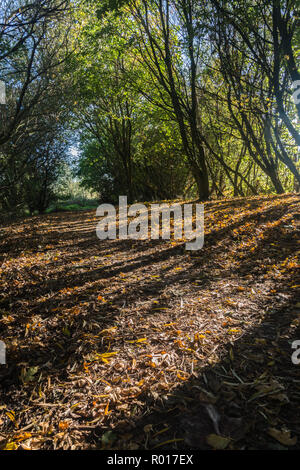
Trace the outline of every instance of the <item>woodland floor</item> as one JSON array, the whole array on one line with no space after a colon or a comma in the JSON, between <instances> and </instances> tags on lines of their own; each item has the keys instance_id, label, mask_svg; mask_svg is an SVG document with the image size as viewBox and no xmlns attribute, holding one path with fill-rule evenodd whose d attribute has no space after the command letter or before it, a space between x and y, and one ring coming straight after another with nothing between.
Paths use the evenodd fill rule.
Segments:
<instances>
[{"instance_id":1,"label":"woodland floor","mask_svg":"<svg viewBox=\"0 0 300 470\"><path fill-rule=\"evenodd\" d=\"M1 227L0 236L0 338L7 344L7 365L0 366L0 449L202 449L218 448L237 449L300 449L300 366L292 363L292 341L300 340L299 263L300 200L295 194L216 201L205 204L205 239L203 249L196 253L185 251L184 242L156 241L99 241L95 233L96 219L94 211L54 214L31 218Z\"/></svg>"}]
</instances>

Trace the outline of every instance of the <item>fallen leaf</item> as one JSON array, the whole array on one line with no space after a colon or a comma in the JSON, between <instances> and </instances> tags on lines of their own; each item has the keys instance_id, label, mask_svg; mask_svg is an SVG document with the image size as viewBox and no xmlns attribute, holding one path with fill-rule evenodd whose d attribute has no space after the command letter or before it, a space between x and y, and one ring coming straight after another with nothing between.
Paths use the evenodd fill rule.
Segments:
<instances>
[{"instance_id":1,"label":"fallen leaf","mask_svg":"<svg viewBox=\"0 0 300 470\"><path fill-rule=\"evenodd\" d=\"M209 445L215 449L220 450L225 449L229 444L231 440L231 439L220 436L216 434L211 434L206 437L206 441Z\"/></svg>"},{"instance_id":2,"label":"fallen leaf","mask_svg":"<svg viewBox=\"0 0 300 470\"><path fill-rule=\"evenodd\" d=\"M294 446L297 442L297 438L295 435L292 439L289 432L291 431L285 430L280 431L274 428L269 428L268 430L268 434L282 444L288 446Z\"/></svg>"}]
</instances>

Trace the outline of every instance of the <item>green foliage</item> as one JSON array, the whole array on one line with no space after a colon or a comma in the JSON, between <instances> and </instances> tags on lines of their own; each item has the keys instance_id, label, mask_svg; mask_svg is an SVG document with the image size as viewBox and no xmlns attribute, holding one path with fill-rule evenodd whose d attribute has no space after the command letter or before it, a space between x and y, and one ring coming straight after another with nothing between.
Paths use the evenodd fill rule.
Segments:
<instances>
[{"instance_id":1,"label":"green foliage","mask_svg":"<svg viewBox=\"0 0 300 470\"><path fill-rule=\"evenodd\" d=\"M117 202L119 195L127 194L129 201L167 199L196 195L203 199L300 190L299 162L300 128L296 116L300 116L300 105L292 100L292 82L300 78L297 62L299 51L298 11L295 1L231 1L158 0L131 2L124 0L73 0L70 8L65 9L70 2L13 0L0 6L0 18L6 18L7 24L0 32L0 79L6 82L7 102L0 109L0 212L28 213L89 207L91 200ZM70 146L80 149L76 161L70 162Z\"/></svg>"}]
</instances>

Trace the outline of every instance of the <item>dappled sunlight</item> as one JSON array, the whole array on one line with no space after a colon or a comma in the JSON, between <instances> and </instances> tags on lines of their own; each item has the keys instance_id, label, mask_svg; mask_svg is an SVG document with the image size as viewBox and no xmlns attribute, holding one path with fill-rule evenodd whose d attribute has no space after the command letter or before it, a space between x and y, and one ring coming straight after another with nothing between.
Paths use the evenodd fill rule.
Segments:
<instances>
[{"instance_id":1,"label":"dappled sunlight","mask_svg":"<svg viewBox=\"0 0 300 470\"><path fill-rule=\"evenodd\" d=\"M187 450L235 450L300 449L299 369L300 355L299 200L300 178L300 72L297 61L299 53L299 14L297 0L196 1L192 0L0 0L0 450L110 450L113 456L106 459L107 452L98 453L106 464L128 464L137 468L155 464L191 463ZM122 457L122 450L142 452L143 457Z\"/></svg>"},{"instance_id":2,"label":"dappled sunlight","mask_svg":"<svg viewBox=\"0 0 300 470\"><path fill-rule=\"evenodd\" d=\"M283 309L290 312L285 329L296 319L291 310L298 286L295 277L296 262L298 197L290 195L278 198L255 198L232 206L226 201L206 204L209 210L205 221L206 235L203 249L198 252L185 252L183 241L98 240L92 222L89 231L85 223L89 213L61 214L62 232L59 223L41 239L44 228L27 231L27 241L32 237L32 252L11 256L5 240L1 248L1 331L7 345L8 365L1 373L4 430L11 439L24 427L34 434L39 448L51 446L68 448L80 441L80 449L97 445L97 433L109 429L115 429L117 447L138 446L142 448L168 441L171 448L189 444L191 437L191 422L176 430L171 417L168 429L160 438L160 419L168 423L168 416L158 418L155 409L172 409L170 417L196 406L200 388L203 394L203 405L212 401L219 410L217 396L205 386L205 374L210 370L223 371L225 393L229 382L234 396L242 388L237 403L243 409L259 387L283 373L280 367L291 368L288 353L290 346L287 340L280 346L276 343L294 332L276 334L283 320L275 320L274 313ZM245 378L241 355L248 357L251 374ZM120 423L125 421L133 436L125 440ZM265 334L264 323L276 328L269 338ZM258 379L258 367L266 371L265 379ZM14 225L13 233L22 237L21 227ZM77 237L82 226L86 231L83 239ZM255 351L259 349L260 359L257 367ZM151 432L142 428L152 422ZM242 439L249 429L243 425ZM292 407L293 393L290 389L289 399ZM224 212L219 209L221 203L227 208ZM9 413L14 413L14 420L9 419ZM244 444L237 439L237 448ZM264 332L255 334L256 329ZM15 392L19 397L16 403Z\"/></svg>"}]
</instances>

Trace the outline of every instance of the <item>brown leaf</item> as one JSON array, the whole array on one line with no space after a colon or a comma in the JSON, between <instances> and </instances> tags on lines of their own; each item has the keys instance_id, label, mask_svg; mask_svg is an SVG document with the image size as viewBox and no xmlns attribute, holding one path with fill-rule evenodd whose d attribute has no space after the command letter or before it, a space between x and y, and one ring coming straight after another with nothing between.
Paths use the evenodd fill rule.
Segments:
<instances>
[{"instance_id":1,"label":"brown leaf","mask_svg":"<svg viewBox=\"0 0 300 470\"><path fill-rule=\"evenodd\" d=\"M268 430L268 434L282 444L288 446L294 446L297 442L297 438L295 435L292 439L289 432L291 431L285 430L280 431L274 428L269 428Z\"/></svg>"}]
</instances>

